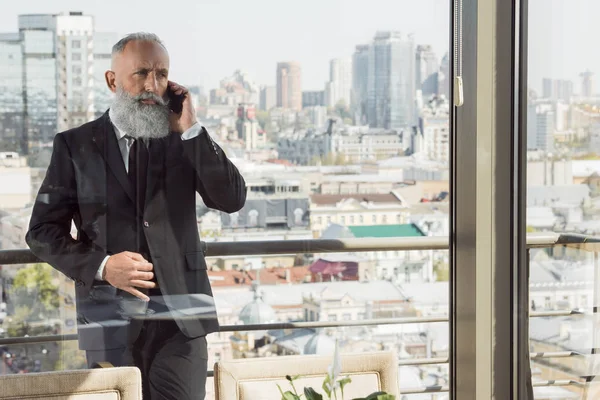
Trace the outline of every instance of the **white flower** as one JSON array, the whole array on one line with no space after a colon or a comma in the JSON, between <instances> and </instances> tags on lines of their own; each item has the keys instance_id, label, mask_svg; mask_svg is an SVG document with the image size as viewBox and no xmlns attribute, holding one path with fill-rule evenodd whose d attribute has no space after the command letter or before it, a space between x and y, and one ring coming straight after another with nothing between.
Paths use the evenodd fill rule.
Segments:
<instances>
[{"instance_id":1,"label":"white flower","mask_svg":"<svg viewBox=\"0 0 600 400\"><path fill-rule=\"evenodd\" d=\"M335 344L333 364L328 367L329 384L328 385L330 390L332 391L336 390L339 386L338 378L341 373L341 357L339 351L339 346L337 338Z\"/></svg>"}]
</instances>

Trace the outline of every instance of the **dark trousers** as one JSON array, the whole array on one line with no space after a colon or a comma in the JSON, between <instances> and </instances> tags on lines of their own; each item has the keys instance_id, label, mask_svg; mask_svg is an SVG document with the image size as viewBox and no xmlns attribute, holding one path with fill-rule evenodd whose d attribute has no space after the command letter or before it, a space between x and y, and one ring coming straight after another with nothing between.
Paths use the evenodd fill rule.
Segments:
<instances>
[{"instance_id":1,"label":"dark trousers","mask_svg":"<svg viewBox=\"0 0 600 400\"><path fill-rule=\"evenodd\" d=\"M97 362L107 361L116 366L136 366L141 370L144 400L203 400L205 396L207 365L207 343L205 337L189 338L182 334L174 321L132 321L133 324L138 323L142 324L140 334L132 346L128 348L86 352L87 362L90 367Z\"/></svg>"}]
</instances>

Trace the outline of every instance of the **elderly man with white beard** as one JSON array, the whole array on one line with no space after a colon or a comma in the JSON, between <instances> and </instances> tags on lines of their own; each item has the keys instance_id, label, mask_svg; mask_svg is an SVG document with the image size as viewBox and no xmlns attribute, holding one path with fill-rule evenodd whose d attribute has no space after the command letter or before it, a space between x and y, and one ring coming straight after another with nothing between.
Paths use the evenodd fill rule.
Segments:
<instances>
[{"instance_id":1,"label":"elderly man with white beard","mask_svg":"<svg viewBox=\"0 0 600 400\"><path fill-rule=\"evenodd\" d=\"M188 89L169 80L169 58L166 48L155 34L135 33L125 37L113 46L111 70L105 73L107 86L116 95L110 108L101 118L55 136L52 158L35 202L26 239L33 253L76 282L79 347L85 351L90 368L104 361L117 366L134 365L141 369L144 399L164 399L183 400L204 398L207 367L207 348L206 335L219 329L204 257L205 250L199 236L196 221L196 193L200 194L206 206L228 213L236 212L244 206L246 195L245 183L240 173L197 120ZM77 237L70 235L72 223L77 227Z\"/></svg>"}]
</instances>

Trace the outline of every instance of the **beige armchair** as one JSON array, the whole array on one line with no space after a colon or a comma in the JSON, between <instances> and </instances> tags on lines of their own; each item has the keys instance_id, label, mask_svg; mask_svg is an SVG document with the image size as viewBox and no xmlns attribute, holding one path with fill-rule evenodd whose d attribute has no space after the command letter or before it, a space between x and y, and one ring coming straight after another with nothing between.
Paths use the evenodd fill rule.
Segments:
<instances>
[{"instance_id":1,"label":"beige armchair","mask_svg":"<svg viewBox=\"0 0 600 400\"><path fill-rule=\"evenodd\" d=\"M19 399L36 400L46 399L57 400L142 400L141 387L141 375L139 369L135 367L121 367L117 368L106 368L82 370L50 372L0 376L0 400L15 400Z\"/></svg>"},{"instance_id":2,"label":"beige armchair","mask_svg":"<svg viewBox=\"0 0 600 400\"><path fill-rule=\"evenodd\" d=\"M216 400L279 400L281 396L276 384L281 386L284 391L291 389L284 375L302 375L295 383L297 390L302 391L304 386L311 386L316 390L322 393L321 387L328 368L332 361L332 356L314 356L287 356L251 359L240 359L216 363L214 369L214 376ZM363 397L375 391L382 391L399 396L397 377L398 371L396 355L390 352L374 352L357 354L342 354L342 376L349 375L352 381L344 390L345 398Z\"/></svg>"}]
</instances>

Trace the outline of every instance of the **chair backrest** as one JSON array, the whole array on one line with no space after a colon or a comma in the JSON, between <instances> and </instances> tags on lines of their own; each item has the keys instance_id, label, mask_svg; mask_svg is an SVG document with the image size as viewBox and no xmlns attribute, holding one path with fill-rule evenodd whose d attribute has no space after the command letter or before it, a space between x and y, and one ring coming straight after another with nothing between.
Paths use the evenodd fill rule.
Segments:
<instances>
[{"instance_id":1,"label":"chair backrest","mask_svg":"<svg viewBox=\"0 0 600 400\"><path fill-rule=\"evenodd\" d=\"M322 394L323 392L321 387L329 366L332 362L332 356L314 356L288 356L248 359L240 359L216 363L214 370L216 400L270 400L282 398L276 384L280 384L283 391L292 390L285 376L302 376L294 383L300 394L305 386L310 386ZM391 352L374 352L355 354L342 354L342 376L348 375L353 381L344 388L345 398L365 397L369 394L376 391L384 391L399 397L397 374L398 369L396 355Z\"/></svg>"},{"instance_id":2,"label":"chair backrest","mask_svg":"<svg viewBox=\"0 0 600 400\"><path fill-rule=\"evenodd\" d=\"M80 370L8 375L0 376L0 399L5 400L25 399L30 400L46 399L57 400L141 400L142 396L141 374L137 367L119 367L113 368Z\"/></svg>"}]
</instances>

